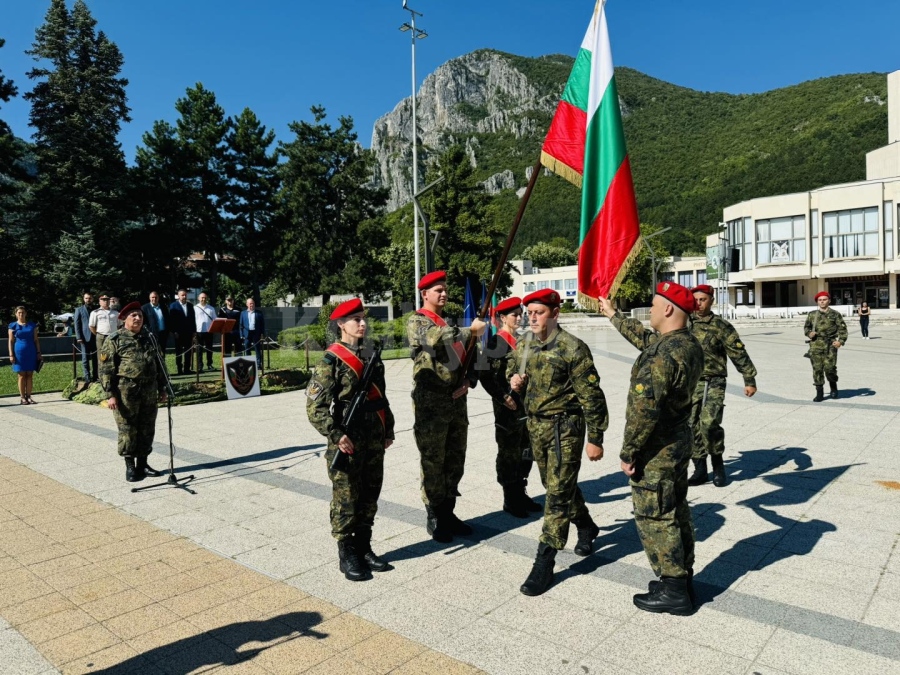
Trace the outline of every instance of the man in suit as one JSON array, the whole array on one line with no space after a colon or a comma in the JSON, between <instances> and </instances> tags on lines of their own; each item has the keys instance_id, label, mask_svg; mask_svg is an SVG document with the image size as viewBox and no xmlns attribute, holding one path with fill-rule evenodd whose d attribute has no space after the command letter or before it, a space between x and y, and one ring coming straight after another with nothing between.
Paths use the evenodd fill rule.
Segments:
<instances>
[{"instance_id":1,"label":"man in suit","mask_svg":"<svg viewBox=\"0 0 900 675\"><path fill-rule=\"evenodd\" d=\"M96 339L89 326L90 315L92 311L92 293L84 293L83 298L83 305L77 308L75 312L75 334L78 347L81 351L81 357L83 372L83 378L86 385L97 380L97 372L98 364L96 348Z\"/></svg>"},{"instance_id":2,"label":"man in suit","mask_svg":"<svg viewBox=\"0 0 900 675\"><path fill-rule=\"evenodd\" d=\"M256 309L254 298L248 298L246 302L247 309L241 312L240 319L240 336L244 344L244 353L248 355L251 347L255 347L257 366L262 369L262 349L261 340L265 330L265 323L263 313Z\"/></svg>"},{"instance_id":3,"label":"man in suit","mask_svg":"<svg viewBox=\"0 0 900 675\"><path fill-rule=\"evenodd\" d=\"M217 315L221 318L230 319L235 321L234 327L232 331L223 335L225 342L225 355L232 356L236 353L240 353L243 349L240 338L240 330L239 325L242 312L235 305L233 296L229 294L225 300L225 304L219 310Z\"/></svg>"},{"instance_id":4,"label":"man in suit","mask_svg":"<svg viewBox=\"0 0 900 675\"><path fill-rule=\"evenodd\" d=\"M159 292L153 290L149 295L149 302L142 306L142 310L144 317L144 324L147 328L157 339L161 351L164 354L166 350L170 323L168 307L160 304Z\"/></svg>"},{"instance_id":5,"label":"man in suit","mask_svg":"<svg viewBox=\"0 0 900 675\"><path fill-rule=\"evenodd\" d=\"M193 304L187 301L187 292L183 288L178 290L176 299L169 307L170 330L175 338L176 360L177 371L179 375L193 373L192 367L193 341L196 332L195 313Z\"/></svg>"}]
</instances>

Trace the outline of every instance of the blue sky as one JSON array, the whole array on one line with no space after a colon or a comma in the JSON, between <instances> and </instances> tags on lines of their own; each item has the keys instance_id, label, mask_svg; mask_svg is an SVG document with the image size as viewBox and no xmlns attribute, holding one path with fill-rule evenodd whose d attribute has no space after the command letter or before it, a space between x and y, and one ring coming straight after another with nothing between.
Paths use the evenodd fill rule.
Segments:
<instances>
[{"instance_id":1,"label":"blue sky","mask_svg":"<svg viewBox=\"0 0 900 675\"><path fill-rule=\"evenodd\" d=\"M397 30L409 17L400 0L119 0L87 0L99 27L123 50L132 120L119 137L129 160L155 119L175 120L174 102L197 81L214 91L229 116L249 107L283 140L288 140L288 122L310 118L309 107L321 103L334 121L339 114L352 116L362 144L369 146L374 121L411 93L410 38ZM892 33L900 23L900 3L895 0L858 0L854 3L825 0L759 0L741 3L719 0L608 0L607 7L614 62L676 84L704 91L754 93L831 75L860 72L886 72L900 68L900 53ZM485 46L526 56L576 52L592 11L594 0L409 0L410 6L425 15L417 21L430 35L417 43L418 82L446 60ZM0 36L7 41L0 53L0 70L18 84L21 96L0 109L0 115L20 136L30 136L27 104L20 98L33 84L24 76L33 63L25 54L49 6L49 0L0 0Z\"/></svg>"}]
</instances>

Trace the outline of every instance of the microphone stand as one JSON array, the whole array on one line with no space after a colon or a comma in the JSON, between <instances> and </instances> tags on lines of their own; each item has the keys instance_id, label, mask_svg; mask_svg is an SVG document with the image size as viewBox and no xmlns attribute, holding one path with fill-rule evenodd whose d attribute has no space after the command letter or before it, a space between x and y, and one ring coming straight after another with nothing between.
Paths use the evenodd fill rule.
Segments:
<instances>
[{"instance_id":1,"label":"microphone stand","mask_svg":"<svg viewBox=\"0 0 900 675\"><path fill-rule=\"evenodd\" d=\"M154 349L157 365L164 377L167 395L166 403L167 409L170 458L168 479L164 482L138 487L131 488L131 492L134 493L158 487L169 486L185 490L191 494L197 493L186 485L196 477L191 475L181 479L176 478L174 466L174 454L172 408L172 402L174 398L174 392L165 361L157 339L152 331L143 326L141 330L146 330Z\"/></svg>"}]
</instances>

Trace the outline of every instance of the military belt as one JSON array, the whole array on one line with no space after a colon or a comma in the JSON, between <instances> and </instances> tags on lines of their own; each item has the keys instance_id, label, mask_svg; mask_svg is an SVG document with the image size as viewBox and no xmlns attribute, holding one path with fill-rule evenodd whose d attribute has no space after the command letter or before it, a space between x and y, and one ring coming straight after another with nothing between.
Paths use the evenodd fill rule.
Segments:
<instances>
[{"instance_id":1,"label":"military belt","mask_svg":"<svg viewBox=\"0 0 900 675\"><path fill-rule=\"evenodd\" d=\"M529 417L545 421L555 421L562 417L571 416L583 416L582 410L578 409L573 409L571 410L565 410L561 412L552 414L528 414Z\"/></svg>"}]
</instances>

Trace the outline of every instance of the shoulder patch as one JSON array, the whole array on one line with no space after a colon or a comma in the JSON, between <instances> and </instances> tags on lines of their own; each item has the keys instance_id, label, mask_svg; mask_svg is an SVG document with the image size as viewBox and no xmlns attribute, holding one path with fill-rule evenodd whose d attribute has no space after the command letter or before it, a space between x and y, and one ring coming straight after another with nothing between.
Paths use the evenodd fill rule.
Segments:
<instances>
[{"instance_id":1,"label":"shoulder patch","mask_svg":"<svg viewBox=\"0 0 900 675\"><path fill-rule=\"evenodd\" d=\"M744 346L742 342L741 341L737 341L734 345L738 348L744 348Z\"/></svg>"},{"instance_id":2,"label":"shoulder patch","mask_svg":"<svg viewBox=\"0 0 900 675\"><path fill-rule=\"evenodd\" d=\"M316 380L312 380L307 388L307 396L312 400L316 400L322 393L324 389L320 383Z\"/></svg>"},{"instance_id":3,"label":"shoulder patch","mask_svg":"<svg viewBox=\"0 0 900 675\"><path fill-rule=\"evenodd\" d=\"M597 383L599 379L597 375L596 375L592 373L587 378L589 383L593 384Z\"/></svg>"},{"instance_id":4,"label":"shoulder patch","mask_svg":"<svg viewBox=\"0 0 900 675\"><path fill-rule=\"evenodd\" d=\"M635 385L635 390L638 394L642 394L643 393L645 388L643 384L639 383Z\"/></svg>"}]
</instances>

